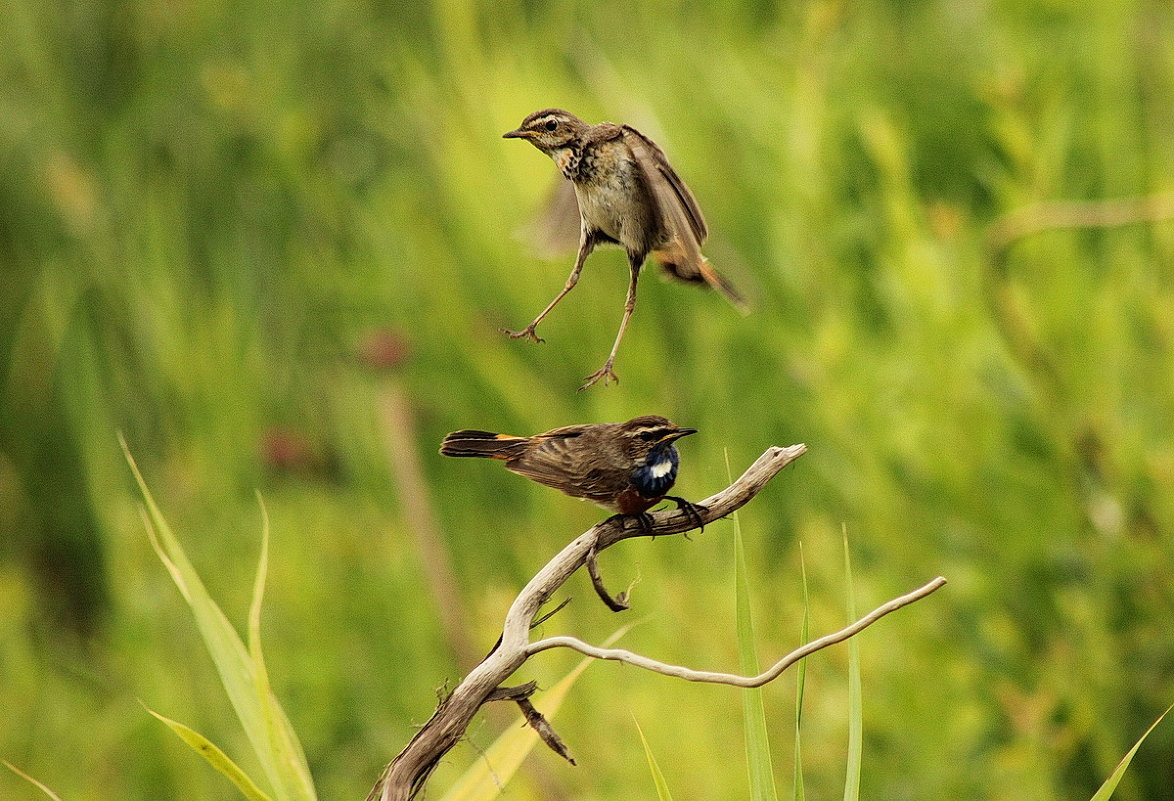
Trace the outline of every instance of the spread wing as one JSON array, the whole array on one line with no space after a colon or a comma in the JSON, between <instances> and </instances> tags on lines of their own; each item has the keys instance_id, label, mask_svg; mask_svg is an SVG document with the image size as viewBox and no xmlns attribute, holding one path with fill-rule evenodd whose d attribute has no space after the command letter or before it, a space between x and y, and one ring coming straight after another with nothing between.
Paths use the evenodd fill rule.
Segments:
<instances>
[{"instance_id":1,"label":"spread wing","mask_svg":"<svg viewBox=\"0 0 1174 801\"><path fill-rule=\"evenodd\" d=\"M675 234L687 239L690 233L698 251L708 234L707 225L692 193L671 166L663 152L652 140L630 126L622 126L624 140L641 166L651 194L658 205L664 224Z\"/></svg>"},{"instance_id":2,"label":"spread wing","mask_svg":"<svg viewBox=\"0 0 1174 801\"><path fill-rule=\"evenodd\" d=\"M551 189L541 215L518 231L519 236L544 258L553 259L568 251L573 252L580 242L581 230L581 216L573 183L560 175L555 185Z\"/></svg>"},{"instance_id":3,"label":"spread wing","mask_svg":"<svg viewBox=\"0 0 1174 801\"><path fill-rule=\"evenodd\" d=\"M722 293L735 307L744 312L749 308L747 302L732 284L713 268L701 252L700 248L708 233L707 225L692 193L672 168L664 154L654 142L630 126L624 125L622 129L624 139L641 168L650 194L657 206L661 223L667 235L667 241L652 253L666 273L686 282L707 284Z\"/></svg>"},{"instance_id":4,"label":"spread wing","mask_svg":"<svg viewBox=\"0 0 1174 801\"><path fill-rule=\"evenodd\" d=\"M531 447L520 457L506 462L507 469L547 486L554 488L574 497L585 498L607 506L611 505L611 496L617 481L622 487L626 476L612 476L609 471L600 469L597 460L583 457L582 446L576 439L582 434L582 426L571 426L551 431L534 438L539 444Z\"/></svg>"}]
</instances>

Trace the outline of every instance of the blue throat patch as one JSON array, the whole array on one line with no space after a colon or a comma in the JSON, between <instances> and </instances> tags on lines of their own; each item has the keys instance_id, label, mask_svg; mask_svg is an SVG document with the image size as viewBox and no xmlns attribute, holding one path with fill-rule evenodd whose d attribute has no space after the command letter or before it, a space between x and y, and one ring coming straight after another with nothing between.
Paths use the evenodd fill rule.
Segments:
<instances>
[{"instance_id":1,"label":"blue throat patch","mask_svg":"<svg viewBox=\"0 0 1174 801\"><path fill-rule=\"evenodd\" d=\"M655 447L649 454L644 464L634 470L631 477L631 483L641 496L648 498L658 498L664 495L674 484L679 464L679 453L671 442Z\"/></svg>"}]
</instances>

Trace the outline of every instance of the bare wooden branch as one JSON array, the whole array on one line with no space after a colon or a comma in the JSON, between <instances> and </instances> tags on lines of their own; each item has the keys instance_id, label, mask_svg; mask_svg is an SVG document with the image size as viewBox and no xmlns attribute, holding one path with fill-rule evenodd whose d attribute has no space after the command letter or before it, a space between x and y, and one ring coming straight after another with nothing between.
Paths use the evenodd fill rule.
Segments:
<instances>
[{"instance_id":1,"label":"bare wooden branch","mask_svg":"<svg viewBox=\"0 0 1174 801\"><path fill-rule=\"evenodd\" d=\"M613 598L604 585L597 565L597 549L593 546L588 552L586 559L586 567L593 586L598 596L609 609L614 612L621 612L630 608L627 602L628 592L622 592Z\"/></svg>"},{"instance_id":2,"label":"bare wooden branch","mask_svg":"<svg viewBox=\"0 0 1174 801\"><path fill-rule=\"evenodd\" d=\"M527 699L537 691L538 687L536 681L531 681L521 685L507 687L505 686L500 686L494 689L486 698L486 702L499 701L516 701Z\"/></svg>"},{"instance_id":3,"label":"bare wooden branch","mask_svg":"<svg viewBox=\"0 0 1174 801\"><path fill-rule=\"evenodd\" d=\"M588 644L576 638L564 636L549 637L532 643L528 650L531 655L557 647L566 647L593 658L616 661L668 676L695 682L723 684L743 688L760 687L772 681L788 668L800 660L818 651L851 638L885 616L936 591L947 583L945 577L938 577L922 587L889 601L847 627L808 643L792 652L758 675L748 677L735 674L697 670L661 662L624 649L604 648Z\"/></svg>"},{"instance_id":4,"label":"bare wooden branch","mask_svg":"<svg viewBox=\"0 0 1174 801\"><path fill-rule=\"evenodd\" d=\"M422 726L400 754L387 766L369 795L367 801L408 801L418 794L440 759L459 742L477 711L491 698L511 697L511 691L498 690L533 654L551 647L573 647L571 638L548 638L532 644L529 638L536 615L573 573L586 564L589 557L629 537L667 535L689 531L731 514L752 499L776 474L806 452L806 446L801 444L783 448L769 448L733 484L692 508L654 512L643 523L617 516L603 521L568 544L529 581L510 606L498 645L441 701L430 719ZM791 663L814 651L846 638L890 611L917 599L914 593L891 602L842 632L813 642L786 658ZM933 582L920 592L927 594L941 585ZM602 648L606 658L615 658L614 653ZM588 649L594 646L572 641ZM787 668L775 666L779 672Z\"/></svg>"},{"instance_id":5,"label":"bare wooden branch","mask_svg":"<svg viewBox=\"0 0 1174 801\"><path fill-rule=\"evenodd\" d=\"M549 748L572 765L576 765L576 761L570 754L564 742L547 720L533 705L528 698L520 698L517 702L527 723L539 736Z\"/></svg>"}]
</instances>

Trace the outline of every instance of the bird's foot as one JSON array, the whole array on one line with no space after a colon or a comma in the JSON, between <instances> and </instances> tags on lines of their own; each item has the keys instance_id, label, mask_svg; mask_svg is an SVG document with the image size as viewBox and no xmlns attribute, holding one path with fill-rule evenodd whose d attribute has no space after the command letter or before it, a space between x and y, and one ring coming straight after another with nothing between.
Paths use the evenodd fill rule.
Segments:
<instances>
[{"instance_id":1,"label":"bird's foot","mask_svg":"<svg viewBox=\"0 0 1174 801\"><path fill-rule=\"evenodd\" d=\"M669 500L675 502L679 511L686 515L693 527L697 528L703 532L705 523L703 513L709 510L706 507L700 504L693 503L683 498L676 496L665 496L664 500ZM688 538L687 532L685 537Z\"/></svg>"},{"instance_id":2,"label":"bird's foot","mask_svg":"<svg viewBox=\"0 0 1174 801\"><path fill-rule=\"evenodd\" d=\"M644 512L631 514L627 513L620 513L612 515L606 522L610 522L614 521L618 526L620 531L625 531L629 529L629 521L644 534L651 534L653 530L653 519L650 513Z\"/></svg>"},{"instance_id":3,"label":"bird's foot","mask_svg":"<svg viewBox=\"0 0 1174 801\"><path fill-rule=\"evenodd\" d=\"M610 358L602 368L586 378L583 384L579 389L581 391L593 385L602 380L604 386L613 382L619 384L619 379L613 369L613 362Z\"/></svg>"},{"instance_id":4,"label":"bird's foot","mask_svg":"<svg viewBox=\"0 0 1174 801\"><path fill-rule=\"evenodd\" d=\"M514 331L507 329L500 330L512 339L516 339L523 338L538 343L546 341L536 334L536 324L531 324L521 331Z\"/></svg>"}]
</instances>

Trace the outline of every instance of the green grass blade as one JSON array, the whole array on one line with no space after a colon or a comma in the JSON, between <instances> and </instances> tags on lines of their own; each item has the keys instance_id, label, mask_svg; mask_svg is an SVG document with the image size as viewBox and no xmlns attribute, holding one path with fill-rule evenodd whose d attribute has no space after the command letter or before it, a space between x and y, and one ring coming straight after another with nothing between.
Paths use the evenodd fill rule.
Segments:
<instances>
[{"instance_id":1,"label":"green grass blade","mask_svg":"<svg viewBox=\"0 0 1174 801\"><path fill-rule=\"evenodd\" d=\"M519 718L519 722L505 730L484 752L483 757L468 768L449 788L439 801L488 801L499 796L525 758L539 741L537 733L525 723L524 718ZM542 714L549 720L553 719L575 682L593 659L583 659L572 671L549 690L542 693L540 701ZM626 625L606 640L604 646L614 643L630 629Z\"/></svg>"},{"instance_id":2,"label":"green grass blade","mask_svg":"<svg viewBox=\"0 0 1174 801\"><path fill-rule=\"evenodd\" d=\"M238 789L244 797L250 801L272 801L248 776L244 771L240 768L218 747L204 736L187 726L149 709L147 711L170 728L190 747L204 758L211 766L230 780Z\"/></svg>"},{"instance_id":3,"label":"green grass blade","mask_svg":"<svg viewBox=\"0 0 1174 801\"><path fill-rule=\"evenodd\" d=\"M859 651L856 637L849 639L849 732L848 755L844 796L845 801L858 801L859 797L862 763L862 694ZM846 530L844 534L844 545L847 597L847 617L850 622L856 620L857 615L855 604L850 555Z\"/></svg>"},{"instance_id":4,"label":"green grass blade","mask_svg":"<svg viewBox=\"0 0 1174 801\"><path fill-rule=\"evenodd\" d=\"M256 696L259 700L273 761L278 766L280 774L287 783L291 798L313 801L317 796L304 752L291 724L272 691L265 666L260 636L260 620L267 574L270 530L268 514L262 498L258 492L257 497L262 514L262 543L249 613L248 648L252 664Z\"/></svg>"},{"instance_id":5,"label":"green grass blade","mask_svg":"<svg viewBox=\"0 0 1174 801\"><path fill-rule=\"evenodd\" d=\"M635 724L640 737L649 766L650 771L652 774L659 801L672 801L672 797L664 776L658 764L642 729L634 718Z\"/></svg>"},{"instance_id":6,"label":"green grass blade","mask_svg":"<svg viewBox=\"0 0 1174 801\"><path fill-rule=\"evenodd\" d=\"M744 728L751 801L777 801L777 791L774 779L772 759L767 730L762 688L742 690ZM760 671L756 650L744 548L740 526L739 516L736 512L731 515L734 529L736 614L736 624L740 668L743 675L757 675ZM727 473L729 468L727 454Z\"/></svg>"},{"instance_id":7,"label":"green grass blade","mask_svg":"<svg viewBox=\"0 0 1174 801\"><path fill-rule=\"evenodd\" d=\"M806 660L801 660L797 666L796 696L793 798L797 801L805 801L805 788L803 779L801 733L806 670ZM804 609L801 627L801 644L807 643L810 638L810 610L809 591L801 542L799 547Z\"/></svg>"},{"instance_id":8,"label":"green grass blade","mask_svg":"<svg viewBox=\"0 0 1174 801\"><path fill-rule=\"evenodd\" d=\"M278 801L315 801L316 797L300 746L283 753L271 733L274 728L285 728L287 736L297 743L288 722L268 690L262 696L258 687L268 688L268 678L258 673L258 665L225 615L210 595L163 516L134 460L124 439L120 436L122 448L144 500L148 533L153 546L192 610L195 621L220 677L221 682L270 783ZM282 722L275 726L271 721L275 713Z\"/></svg>"},{"instance_id":9,"label":"green grass blade","mask_svg":"<svg viewBox=\"0 0 1174 801\"><path fill-rule=\"evenodd\" d=\"M63 801L58 794L57 794L47 786L24 771L9 762L5 760L3 764L14 773L39 789L47 796L55 801Z\"/></svg>"},{"instance_id":10,"label":"green grass blade","mask_svg":"<svg viewBox=\"0 0 1174 801\"><path fill-rule=\"evenodd\" d=\"M1125 773L1137 751L1148 736L1174 707L1168 707L1141 736L1130 750L1123 758L1112 773L1092 798L1091 801L1107 801L1112 795Z\"/></svg>"}]
</instances>

